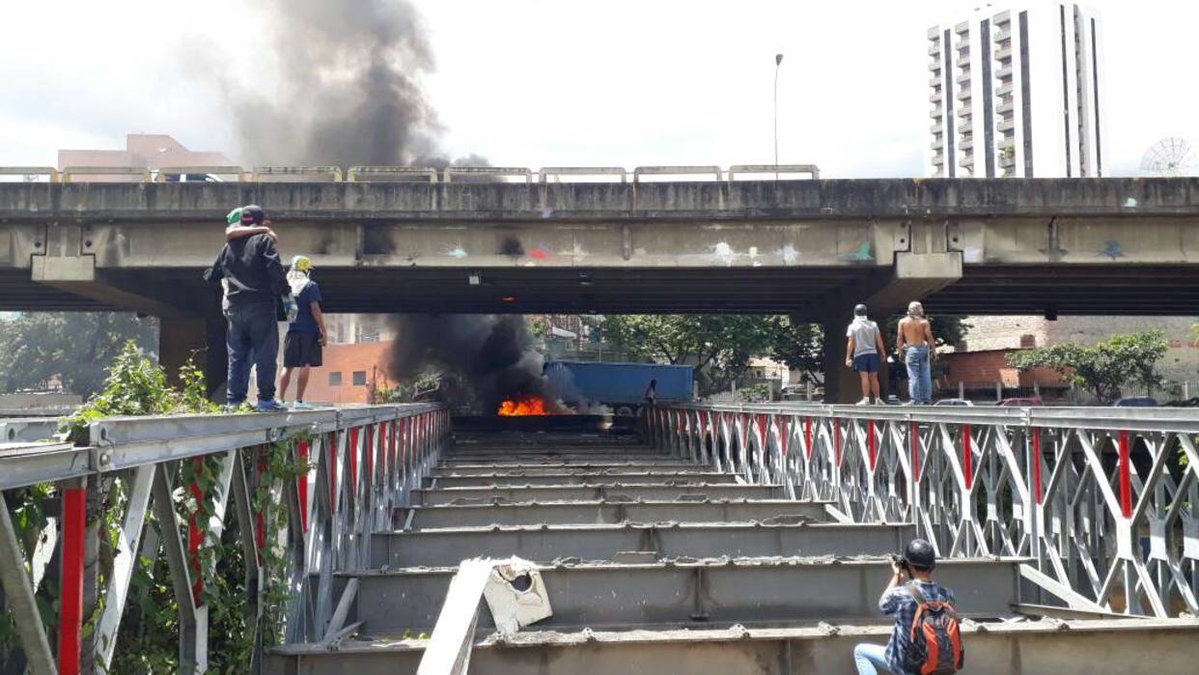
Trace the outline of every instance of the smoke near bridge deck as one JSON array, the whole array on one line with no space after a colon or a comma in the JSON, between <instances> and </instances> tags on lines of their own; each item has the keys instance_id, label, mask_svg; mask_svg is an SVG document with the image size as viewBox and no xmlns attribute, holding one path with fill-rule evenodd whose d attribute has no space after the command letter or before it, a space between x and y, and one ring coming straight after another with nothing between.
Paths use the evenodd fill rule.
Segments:
<instances>
[{"instance_id":1,"label":"smoke near bridge deck","mask_svg":"<svg viewBox=\"0 0 1199 675\"><path fill-rule=\"evenodd\" d=\"M243 156L252 164L313 165L346 167L361 165L414 165L442 168L450 164L487 165L487 160L473 155L451 162L437 147L438 120L419 85L419 76L433 70L434 61L418 11L406 0L352 0L340 3L322 0L264 0L262 6L269 16L270 36L238 36L238 43L248 49L270 49L276 69L254 87L222 84L234 113ZM534 350L521 317L481 315L392 316L397 338L388 362L391 379L404 382L432 368L455 376L469 387L455 403L494 413L506 397L544 395L541 358ZM284 230L280 247L289 252Z\"/></svg>"}]
</instances>

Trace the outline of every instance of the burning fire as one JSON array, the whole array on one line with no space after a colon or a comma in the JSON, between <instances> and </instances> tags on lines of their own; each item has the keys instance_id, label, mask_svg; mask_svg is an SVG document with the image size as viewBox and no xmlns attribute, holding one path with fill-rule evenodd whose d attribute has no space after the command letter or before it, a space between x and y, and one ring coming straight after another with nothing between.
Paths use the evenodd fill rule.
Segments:
<instances>
[{"instance_id":1,"label":"burning fire","mask_svg":"<svg viewBox=\"0 0 1199 675\"><path fill-rule=\"evenodd\" d=\"M498 415L503 416L518 416L545 415L549 414L546 408L545 402L542 398L534 396L527 397L514 400L507 400L502 403L498 411Z\"/></svg>"}]
</instances>

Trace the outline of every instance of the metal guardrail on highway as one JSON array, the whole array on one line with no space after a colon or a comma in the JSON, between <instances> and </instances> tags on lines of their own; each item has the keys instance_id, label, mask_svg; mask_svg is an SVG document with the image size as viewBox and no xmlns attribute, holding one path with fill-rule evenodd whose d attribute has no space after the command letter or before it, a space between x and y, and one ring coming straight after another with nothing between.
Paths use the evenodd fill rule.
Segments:
<instances>
[{"instance_id":1,"label":"metal guardrail on highway","mask_svg":"<svg viewBox=\"0 0 1199 675\"><path fill-rule=\"evenodd\" d=\"M449 166L443 169L415 166L355 166L344 170L335 166L262 166L248 171L238 166L204 166L149 168L118 166L67 167L60 171L47 167L0 167L0 176L47 176L50 182L84 182L90 177L111 180L147 182L172 182L170 176L183 174L189 176L188 182L204 182L194 176L213 177L216 181L253 182L406 182L454 183L466 177L497 180L521 179L526 183L559 183L577 180L617 177L621 183L642 182L644 177L702 178L733 182L737 176L760 175L763 180L803 180L819 178L819 170L815 164L788 164L784 165L733 165L726 171L718 166L639 166L630 171L622 167L545 167L535 171L524 167Z\"/></svg>"},{"instance_id":2,"label":"metal guardrail on highway","mask_svg":"<svg viewBox=\"0 0 1199 675\"><path fill-rule=\"evenodd\" d=\"M756 483L782 484L792 498L833 500L836 517L845 522L910 522L937 547L942 557L1027 556L1036 561L1022 568L1024 578L1072 609L1167 617L1182 611L1199 615L1199 411L1184 409L1030 408L936 410L932 408L767 404L734 406L696 405L662 407L649 413L649 430L656 444Z\"/></svg>"},{"instance_id":3,"label":"metal guardrail on highway","mask_svg":"<svg viewBox=\"0 0 1199 675\"><path fill-rule=\"evenodd\" d=\"M436 405L418 404L356 407L266 414L139 417L107 419L91 423L86 447L49 439L54 423L46 420L8 420L0 423L0 581L32 672L80 672L81 653L93 654L104 671L110 667L137 560L165 553L179 610L180 671L203 672L207 669L208 619L193 570L200 567L201 546L221 533L231 494L247 561L260 561L248 568L244 587L256 590L252 610L263 600L261 547L285 541L292 598L286 613L287 642L315 642L345 629L333 604L333 573L342 569L363 567L370 559L370 532L390 524L392 508L404 504L442 450L450 432L448 411ZM63 494L58 533L38 545L60 550L62 589L55 653L39 618L33 580L41 577L51 556L34 556L34 569L28 572L3 490L54 482ZM123 524L101 614L90 637L83 635L84 557L88 534L85 506L89 491L100 489L101 482L120 481L124 489L123 511L113 516ZM292 485L266 483L266 447L287 438L288 462L303 461L311 468ZM208 495L195 483L180 491L174 484L180 460L218 459L217 483ZM272 507L287 512L286 532L265 532L269 522L251 509L255 490L270 490ZM211 520L181 522L176 495L185 493L210 505ZM153 509L158 528L145 528L148 510Z\"/></svg>"}]
</instances>

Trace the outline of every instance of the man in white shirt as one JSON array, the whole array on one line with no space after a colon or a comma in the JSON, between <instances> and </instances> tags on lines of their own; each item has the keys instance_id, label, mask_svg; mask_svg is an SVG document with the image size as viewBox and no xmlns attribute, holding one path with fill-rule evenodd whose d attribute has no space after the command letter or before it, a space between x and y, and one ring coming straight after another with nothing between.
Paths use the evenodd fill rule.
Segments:
<instances>
[{"instance_id":1,"label":"man in white shirt","mask_svg":"<svg viewBox=\"0 0 1199 675\"><path fill-rule=\"evenodd\" d=\"M880 355L887 352L877 324L867 318L867 307L863 304L857 304L854 309L854 319L847 329L846 367L851 367L860 374L862 398L857 405L866 405L872 402L882 404L878 374L881 367Z\"/></svg>"}]
</instances>

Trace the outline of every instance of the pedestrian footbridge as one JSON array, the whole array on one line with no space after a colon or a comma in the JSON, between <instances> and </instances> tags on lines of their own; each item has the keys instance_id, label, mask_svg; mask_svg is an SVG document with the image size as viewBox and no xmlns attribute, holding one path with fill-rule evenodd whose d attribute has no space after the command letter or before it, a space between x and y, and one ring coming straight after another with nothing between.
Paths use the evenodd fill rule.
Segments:
<instances>
[{"instance_id":1,"label":"pedestrian footbridge","mask_svg":"<svg viewBox=\"0 0 1199 675\"><path fill-rule=\"evenodd\" d=\"M259 641L247 670L272 673L851 673L853 644L886 641L891 626L876 602L890 575L889 555L914 536L929 538L940 551L936 579L954 589L965 624L969 672L1194 672L1199 559L1198 414L1190 410L1032 409L951 410L803 405L661 407L637 424L638 433L455 432L449 412L439 407L390 405L271 414L110 419L92 423L85 445L41 441L52 431L44 420L0 420L0 474L4 597L32 672L80 672L111 663L125 612L136 600L129 554L166 558L179 605L179 669L198 673L216 661L198 566L213 529L237 521L253 606L263 609L263 577L286 578L286 608L257 613ZM52 483L63 505L48 546L58 555L34 557L30 575L9 514L29 485ZM97 611L86 569L88 497L122 485L111 521L122 523L113 569L102 576L107 600ZM62 608L48 629L36 619L37 587L50 558L61 564ZM179 465L210 462L215 480L183 485ZM278 453L303 467L292 481L271 483ZM179 516L186 498L208 504L209 519Z\"/></svg>"}]
</instances>

